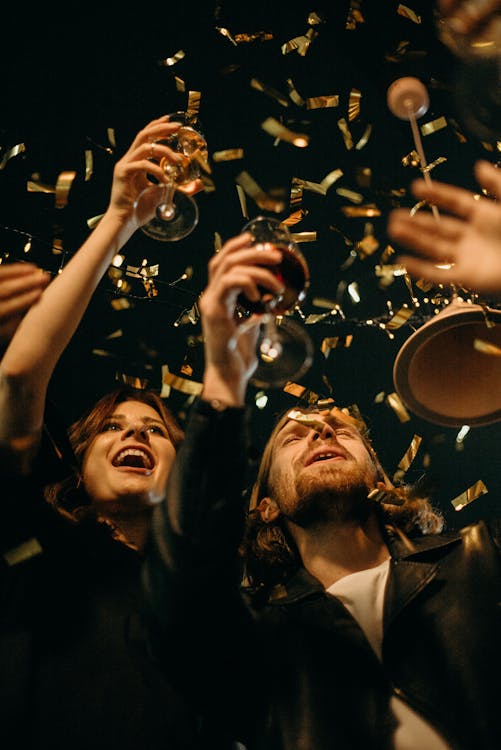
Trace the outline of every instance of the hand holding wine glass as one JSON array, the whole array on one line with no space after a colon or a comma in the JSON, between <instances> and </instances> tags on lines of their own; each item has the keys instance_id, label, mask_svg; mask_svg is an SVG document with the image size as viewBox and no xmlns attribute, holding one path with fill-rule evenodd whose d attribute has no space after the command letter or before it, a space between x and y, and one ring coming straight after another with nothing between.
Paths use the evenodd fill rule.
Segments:
<instances>
[{"instance_id":1,"label":"hand holding wine glass","mask_svg":"<svg viewBox=\"0 0 501 750\"><path fill-rule=\"evenodd\" d=\"M183 238L193 231L198 222L198 206L192 195L202 189L201 173L209 171L207 143L203 135L194 127L194 123L185 111L168 114L169 122L173 126L168 136L151 141L149 160L158 165L161 171L159 181L151 184L138 196L135 205L135 213L137 224L146 235L160 241L173 241Z\"/></svg>"},{"instance_id":2,"label":"hand holding wine glass","mask_svg":"<svg viewBox=\"0 0 501 750\"><path fill-rule=\"evenodd\" d=\"M280 261L268 267L284 288L280 294L273 293L268 289L259 288L260 296L256 299L250 299L243 291L237 298L237 315L244 320L237 331L235 341L249 325L244 319L250 314L260 313L261 332L257 347L258 365L251 381L260 388L284 386L287 381L301 377L310 368L313 357L313 346L310 338L302 326L285 316L289 313L305 298L309 285L309 269L305 258L292 237L287 227L274 217L258 216L243 226L243 232L249 232L252 237L252 245L261 253L260 262L272 250L278 250L281 255Z\"/></svg>"}]
</instances>

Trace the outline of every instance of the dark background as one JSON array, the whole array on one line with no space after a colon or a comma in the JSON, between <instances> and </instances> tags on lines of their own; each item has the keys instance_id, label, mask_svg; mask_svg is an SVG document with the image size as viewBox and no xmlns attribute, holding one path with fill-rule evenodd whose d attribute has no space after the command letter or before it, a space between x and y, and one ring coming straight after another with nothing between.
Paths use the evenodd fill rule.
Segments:
<instances>
[{"instance_id":1,"label":"dark background","mask_svg":"<svg viewBox=\"0 0 501 750\"><path fill-rule=\"evenodd\" d=\"M330 312L314 302L323 297L340 306L345 318L334 314L306 327L315 344L315 363L301 381L307 396L333 397L338 405L356 405L366 420L387 471L392 476L416 434L423 440L404 480L426 480L451 524L498 513L501 424L472 428L461 445L456 442L458 430L427 423L412 415L405 423L384 397L393 392L392 367L402 343L441 308L451 295L449 288L423 291L400 276L382 287L375 266L392 262L385 231L387 212L394 207L415 205L408 186L420 174L418 166L403 163L414 147L410 123L396 118L387 108L386 91L395 79L412 75L424 82L431 102L419 125L444 118L445 126L422 138L432 177L477 190L471 168L478 157L497 163L496 138L484 140L472 131L458 102L459 64L438 39L432 2L338 2L259 2L137 3L128 9L121 5L57 4L28 14L21 6L4 10L0 128L0 159L15 146L24 143L25 151L9 159L0 172L0 252L5 260L28 258L56 274L89 233L87 221L105 211L114 166L140 128L153 118L187 106L189 91L200 91L200 120L211 154L231 148L243 148L243 159L212 163L212 188L197 196L201 219L193 234L176 243L157 243L138 231L122 252L130 266L159 263L155 297L148 297L142 284L129 276L128 309L114 309L112 302L123 297L108 277L104 278L77 333L57 367L49 393L69 423L118 380L139 378L142 384L160 391L163 366L188 381L200 382L203 366L199 318L187 315L205 286L207 263L218 235L223 241L239 231L245 221L236 187L236 177L245 170L267 193L283 197L286 207L279 219L302 210L302 220L290 227L293 232L316 231L316 240L300 244L311 270L311 287L301 309L304 316ZM251 464L257 457L276 413L296 404L295 396L271 389L264 409L255 406L256 388L249 389L249 404L254 412ZM309 148L300 149L266 134L260 124L269 116L310 137ZM294 207L290 205L292 178L318 183L335 168L344 175L323 196L305 189ZM454 512L450 501L481 479L490 490L460 512ZM310 109L290 98L290 83L303 99L339 94L338 107ZM53 189L60 174L68 169L76 172L65 207L57 208ZM412 305L412 294L420 303L411 318L390 336L384 326L404 304ZM183 422L191 400L187 394L173 388L167 402ZM350 347L339 346L324 357L320 348L324 338L353 336ZM282 54L282 45L313 30L309 48ZM345 207L375 205L380 215L347 217ZM366 256L358 243L371 231L379 246ZM349 119L350 92L360 91L360 109ZM354 145L348 149L337 122L344 117ZM356 281L361 301L355 305L346 288ZM360 205L337 192L340 188L361 194ZM171 67L161 63L181 50L185 56ZM255 216L261 209L247 196L247 215ZM29 180L47 187L46 192L27 190ZM86 178L86 152L92 153L92 169ZM250 86L253 79L261 81L264 92ZM322 22L308 23L313 10ZM370 126L367 144L357 146ZM189 278L178 281L187 268Z\"/></svg>"}]
</instances>

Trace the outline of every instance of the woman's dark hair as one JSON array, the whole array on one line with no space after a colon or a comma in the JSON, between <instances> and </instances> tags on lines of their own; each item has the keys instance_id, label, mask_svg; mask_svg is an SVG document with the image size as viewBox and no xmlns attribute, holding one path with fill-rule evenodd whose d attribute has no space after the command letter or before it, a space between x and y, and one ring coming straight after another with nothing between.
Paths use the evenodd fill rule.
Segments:
<instances>
[{"instance_id":1,"label":"woman's dark hair","mask_svg":"<svg viewBox=\"0 0 501 750\"><path fill-rule=\"evenodd\" d=\"M255 590L262 586L268 589L281 583L301 564L299 553L281 514L275 522L264 522L257 508L264 497L272 497L269 480L276 437L290 418L288 409L279 418L264 448L256 480L252 488L245 531L240 550L245 565L245 583ZM374 502L379 512L382 524L393 528L398 532L408 535L437 534L444 529L444 518L441 512L433 507L428 498L419 496L412 485L394 486L384 470L372 445L366 425L358 418L349 417L347 410L342 410L357 428L377 470L378 480ZM320 413L320 408L313 406L294 410L306 415Z\"/></svg>"},{"instance_id":2,"label":"woman's dark hair","mask_svg":"<svg viewBox=\"0 0 501 750\"><path fill-rule=\"evenodd\" d=\"M93 406L70 426L68 433L69 439L75 456L78 472L73 473L61 481L47 485L44 491L45 499L59 511L76 521L89 513L90 503L81 482L80 472L85 454L95 438L101 431L103 426L118 404L128 401L137 401L145 404L157 411L166 427L170 439L176 451L184 439L184 433L174 416L164 403L160 396L153 391L138 389L131 386L120 386L101 397Z\"/></svg>"}]
</instances>

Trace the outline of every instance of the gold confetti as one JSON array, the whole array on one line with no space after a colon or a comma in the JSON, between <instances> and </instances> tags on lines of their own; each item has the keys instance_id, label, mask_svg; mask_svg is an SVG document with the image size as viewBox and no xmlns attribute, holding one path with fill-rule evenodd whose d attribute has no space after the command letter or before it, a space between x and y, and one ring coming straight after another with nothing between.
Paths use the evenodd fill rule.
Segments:
<instances>
[{"instance_id":1,"label":"gold confetti","mask_svg":"<svg viewBox=\"0 0 501 750\"><path fill-rule=\"evenodd\" d=\"M299 243L313 242L317 240L317 231L305 231L303 232L295 233L291 233L294 242Z\"/></svg>"},{"instance_id":2,"label":"gold confetti","mask_svg":"<svg viewBox=\"0 0 501 750\"><path fill-rule=\"evenodd\" d=\"M33 175L31 180L27 181L27 192L39 192L49 194L55 193L55 188L51 186L41 183L38 175Z\"/></svg>"},{"instance_id":3,"label":"gold confetti","mask_svg":"<svg viewBox=\"0 0 501 750\"><path fill-rule=\"evenodd\" d=\"M305 56L313 39L317 36L317 32L310 28L306 34L301 36L296 37L290 40L281 46L281 51L284 56L295 51L301 56Z\"/></svg>"},{"instance_id":4,"label":"gold confetti","mask_svg":"<svg viewBox=\"0 0 501 750\"><path fill-rule=\"evenodd\" d=\"M403 404L400 398L396 392L388 393L385 399L386 403L391 407L396 414L399 419L402 423L410 421L410 416L407 410Z\"/></svg>"},{"instance_id":5,"label":"gold confetti","mask_svg":"<svg viewBox=\"0 0 501 750\"><path fill-rule=\"evenodd\" d=\"M266 85L257 79L253 77L250 82L251 87L266 94L275 100L284 107L288 107L289 103L286 97L282 93L271 87Z\"/></svg>"},{"instance_id":6,"label":"gold confetti","mask_svg":"<svg viewBox=\"0 0 501 750\"><path fill-rule=\"evenodd\" d=\"M148 379L135 376L128 375L124 373L117 372L115 376L115 380L137 389L143 390L147 389L148 385Z\"/></svg>"},{"instance_id":7,"label":"gold confetti","mask_svg":"<svg viewBox=\"0 0 501 750\"><path fill-rule=\"evenodd\" d=\"M385 323L385 328L391 330L395 330L399 328L411 318L414 312L411 308L403 306L393 316L389 322Z\"/></svg>"},{"instance_id":8,"label":"gold confetti","mask_svg":"<svg viewBox=\"0 0 501 750\"><path fill-rule=\"evenodd\" d=\"M185 52L182 50L180 50L172 56L159 61L160 66L170 67L176 64L185 57Z\"/></svg>"},{"instance_id":9,"label":"gold confetti","mask_svg":"<svg viewBox=\"0 0 501 750\"><path fill-rule=\"evenodd\" d=\"M361 150L367 143L372 133L372 125L368 124L363 134L357 143L356 142L355 149L357 150Z\"/></svg>"},{"instance_id":10,"label":"gold confetti","mask_svg":"<svg viewBox=\"0 0 501 750\"><path fill-rule=\"evenodd\" d=\"M353 335L349 334L344 336L327 337L322 340L321 347L321 352L327 360L331 350L337 348L349 348L351 345L353 339Z\"/></svg>"},{"instance_id":11,"label":"gold confetti","mask_svg":"<svg viewBox=\"0 0 501 750\"><path fill-rule=\"evenodd\" d=\"M416 24L421 24L421 16L419 16L411 9L407 5L399 4L397 11L398 14L412 21Z\"/></svg>"},{"instance_id":12,"label":"gold confetti","mask_svg":"<svg viewBox=\"0 0 501 750\"><path fill-rule=\"evenodd\" d=\"M0 170L3 170L10 159L18 155L26 152L26 147L24 143L22 143L14 146L5 153L0 162Z\"/></svg>"},{"instance_id":13,"label":"gold confetti","mask_svg":"<svg viewBox=\"0 0 501 750\"><path fill-rule=\"evenodd\" d=\"M351 150L354 146L352 136L345 118L340 118L337 123L340 130L342 134L346 149Z\"/></svg>"},{"instance_id":14,"label":"gold confetti","mask_svg":"<svg viewBox=\"0 0 501 750\"><path fill-rule=\"evenodd\" d=\"M477 482L454 499L450 502L456 511L459 511L482 495L489 491L482 480L478 480Z\"/></svg>"},{"instance_id":15,"label":"gold confetti","mask_svg":"<svg viewBox=\"0 0 501 750\"><path fill-rule=\"evenodd\" d=\"M350 123L359 116L360 112L360 108L361 92L355 88L350 91L348 106L348 119Z\"/></svg>"},{"instance_id":16,"label":"gold confetti","mask_svg":"<svg viewBox=\"0 0 501 750\"><path fill-rule=\"evenodd\" d=\"M422 437L416 434L415 434L412 439L410 444L404 455L401 459L398 465L398 469L392 481L400 480L410 467L416 456L422 441Z\"/></svg>"},{"instance_id":17,"label":"gold confetti","mask_svg":"<svg viewBox=\"0 0 501 750\"><path fill-rule=\"evenodd\" d=\"M85 182L87 182L91 179L93 172L93 155L92 150L86 148L85 153Z\"/></svg>"},{"instance_id":18,"label":"gold confetti","mask_svg":"<svg viewBox=\"0 0 501 750\"><path fill-rule=\"evenodd\" d=\"M43 549L38 539L32 538L27 541L22 543L14 548L5 551L2 556L9 567L11 567L43 553Z\"/></svg>"},{"instance_id":19,"label":"gold confetti","mask_svg":"<svg viewBox=\"0 0 501 750\"><path fill-rule=\"evenodd\" d=\"M336 188L336 194L349 200L356 204L360 204L364 198L361 194L346 188Z\"/></svg>"},{"instance_id":20,"label":"gold confetti","mask_svg":"<svg viewBox=\"0 0 501 750\"><path fill-rule=\"evenodd\" d=\"M309 136L305 134L295 132L285 127L273 117L268 117L261 125L262 129L269 134L283 141L288 142L299 148L303 148L309 146Z\"/></svg>"},{"instance_id":21,"label":"gold confetti","mask_svg":"<svg viewBox=\"0 0 501 750\"><path fill-rule=\"evenodd\" d=\"M222 162L243 159L244 157L244 148L234 148L232 149L227 149L213 153L212 160L217 163Z\"/></svg>"},{"instance_id":22,"label":"gold confetti","mask_svg":"<svg viewBox=\"0 0 501 750\"><path fill-rule=\"evenodd\" d=\"M69 191L76 176L76 171L63 171L58 176L55 189L55 208L62 208L66 206L68 202Z\"/></svg>"},{"instance_id":23,"label":"gold confetti","mask_svg":"<svg viewBox=\"0 0 501 750\"><path fill-rule=\"evenodd\" d=\"M201 382L192 381L170 373L167 368L162 367L162 384L179 391L188 394L197 395L201 393L203 385Z\"/></svg>"},{"instance_id":24,"label":"gold confetti","mask_svg":"<svg viewBox=\"0 0 501 750\"><path fill-rule=\"evenodd\" d=\"M381 216L381 211L373 204L367 204L360 206L345 206L341 207L342 213L347 217L353 218L368 217L366 218Z\"/></svg>"},{"instance_id":25,"label":"gold confetti","mask_svg":"<svg viewBox=\"0 0 501 750\"><path fill-rule=\"evenodd\" d=\"M493 344L481 339L476 338L473 342L473 348L476 350L491 356L501 357L501 348Z\"/></svg>"},{"instance_id":26,"label":"gold confetti","mask_svg":"<svg viewBox=\"0 0 501 750\"><path fill-rule=\"evenodd\" d=\"M442 116L434 120L424 124L419 128L423 136L429 135L448 126L446 118Z\"/></svg>"},{"instance_id":27,"label":"gold confetti","mask_svg":"<svg viewBox=\"0 0 501 750\"><path fill-rule=\"evenodd\" d=\"M260 41L262 42L271 40L274 38L272 33L263 31L257 31L259 32L247 33L239 33L234 35L234 39L237 44L242 43L248 43L256 41Z\"/></svg>"},{"instance_id":28,"label":"gold confetti","mask_svg":"<svg viewBox=\"0 0 501 750\"><path fill-rule=\"evenodd\" d=\"M272 211L278 213L284 210L285 207L284 202L267 195L262 189L248 173L245 171L239 174L236 178L237 183L256 203L261 209ZM247 212L242 211L245 217Z\"/></svg>"},{"instance_id":29,"label":"gold confetti","mask_svg":"<svg viewBox=\"0 0 501 750\"><path fill-rule=\"evenodd\" d=\"M134 306L130 299L123 297L118 297L120 298L115 298L111 301L111 305L113 309L118 310L129 309Z\"/></svg>"},{"instance_id":30,"label":"gold confetti","mask_svg":"<svg viewBox=\"0 0 501 750\"><path fill-rule=\"evenodd\" d=\"M313 97L306 99L306 108L310 110L328 108L333 108L339 106L339 94L333 94L331 95L324 95L316 97Z\"/></svg>"},{"instance_id":31,"label":"gold confetti","mask_svg":"<svg viewBox=\"0 0 501 750\"><path fill-rule=\"evenodd\" d=\"M297 106L301 107L305 105L305 99L300 95L291 79L289 77L286 81L288 88L289 97Z\"/></svg>"}]
</instances>

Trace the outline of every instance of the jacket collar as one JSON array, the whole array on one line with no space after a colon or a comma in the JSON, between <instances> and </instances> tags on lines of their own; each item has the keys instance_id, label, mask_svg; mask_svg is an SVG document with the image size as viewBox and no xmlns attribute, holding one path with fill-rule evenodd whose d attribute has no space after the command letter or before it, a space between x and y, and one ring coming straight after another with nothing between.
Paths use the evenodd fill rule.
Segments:
<instances>
[{"instance_id":1,"label":"jacket collar","mask_svg":"<svg viewBox=\"0 0 501 750\"><path fill-rule=\"evenodd\" d=\"M392 561L392 576L395 580L392 584L392 600L403 605L428 583L433 579L437 567L436 563L427 561L430 552L435 552L441 548L445 550L461 541L461 534L455 531L432 535L409 537L402 532L389 527L384 530L385 540L388 546ZM320 582L304 568L300 567L285 583L274 587L268 599L269 604L281 606L294 603L309 597L317 597L325 594L325 590ZM407 563L398 565L394 563Z\"/></svg>"}]
</instances>

